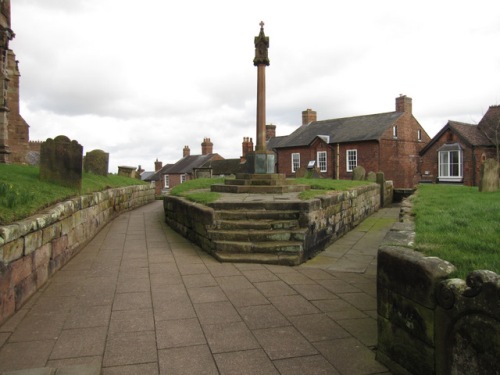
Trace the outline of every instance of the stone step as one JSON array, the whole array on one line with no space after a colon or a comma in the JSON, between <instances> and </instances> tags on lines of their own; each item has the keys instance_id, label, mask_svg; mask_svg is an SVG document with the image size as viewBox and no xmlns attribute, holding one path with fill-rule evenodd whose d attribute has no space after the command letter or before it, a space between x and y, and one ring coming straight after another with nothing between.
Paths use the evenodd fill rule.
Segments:
<instances>
[{"instance_id":1,"label":"stone step","mask_svg":"<svg viewBox=\"0 0 500 375\"><path fill-rule=\"evenodd\" d=\"M299 265L301 262L301 255L292 253L271 253L273 254L265 253L234 253L216 252L212 255L221 262L253 263L268 264L274 264L292 266Z\"/></svg>"},{"instance_id":2,"label":"stone step","mask_svg":"<svg viewBox=\"0 0 500 375\"><path fill-rule=\"evenodd\" d=\"M266 230L293 229L299 227L299 223L298 220L274 220L263 219L259 220L221 220L217 222L217 229L226 230L240 230L244 229L253 230Z\"/></svg>"},{"instance_id":3,"label":"stone step","mask_svg":"<svg viewBox=\"0 0 500 375\"><path fill-rule=\"evenodd\" d=\"M279 211L269 210L219 210L214 213L217 220L244 220L253 221L257 220L261 221L280 220L296 220L300 217L300 212L292 210L283 210Z\"/></svg>"},{"instance_id":4,"label":"stone step","mask_svg":"<svg viewBox=\"0 0 500 375\"><path fill-rule=\"evenodd\" d=\"M274 255L283 254L302 254L303 250L303 242L295 241L276 241L254 242L232 241L216 240L218 241L213 241L215 245L215 253L238 253L242 255L246 254L257 253L276 254Z\"/></svg>"},{"instance_id":5,"label":"stone step","mask_svg":"<svg viewBox=\"0 0 500 375\"><path fill-rule=\"evenodd\" d=\"M309 189L310 187L307 185L240 185L229 185L215 184L211 186L211 191L214 192L226 193L245 194L281 194L295 192L301 192Z\"/></svg>"},{"instance_id":6,"label":"stone step","mask_svg":"<svg viewBox=\"0 0 500 375\"><path fill-rule=\"evenodd\" d=\"M278 242L284 243L290 241L299 241L303 242L305 238L306 229L296 229L288 230L210 230L208 231L210 238L214 241L233 241L251 243L262 243L268 241L270 246Z\"/></svg>"},{"instance_id":7,"label":"stone step","mask_svg":"<svg viewBox=\"0 0 500 375\"><path fill-rule=\"evenodd\" d=\"M311 203L306 201L296 200L276 201L256 200L246 202L237 202L225 201L213 202L207 205L217 211L235 211L239 212L252 211L260 212L271 211L293 211L308 212L311 205Z\"/></svg>"}]
</instances>

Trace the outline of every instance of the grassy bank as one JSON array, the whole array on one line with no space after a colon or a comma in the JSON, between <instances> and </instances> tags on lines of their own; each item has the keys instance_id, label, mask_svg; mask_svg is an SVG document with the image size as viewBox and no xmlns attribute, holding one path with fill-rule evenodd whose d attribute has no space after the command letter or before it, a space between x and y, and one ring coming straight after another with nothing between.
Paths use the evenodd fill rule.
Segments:
<instances>
[{"instance_id":1,"label":"grassy bank","mask_svg":"<svg viewBox=\"0 0 500 375\"><path fill-rule=\"evenodd\" d=\"M464 278L470 271L483 269L487 269L500 274L500 191L493 193L479 193L477 188L445 185L421 185L418 189L414 202L413 212L415 213L416 235L416 249L430 256L435 256L453 263L458 269L457 277Z\"/></svg>"},{"instance_id":2,"label":"grassy bank","mask_svg":"<svg viewBox=\"0 0 500 375\"><path fill-rule=\"evenodd\" d=\"M0 225L4 225L29 216L44 208L66 199L80 195L112 188L134 185L143 183L142 181L121 176L114 175L110 175L106 177L89 174L84 174L82 181L82 190L80 191L58 185L40 181L38 167L0 164Z\"/></svg>"},{"instance_id":3,"label":"grassy bank","mask_svg":"<svg viewBox=\"0 0 500 375\"><path fill-rule=\"evenodd\" d=\"M207 191L212 184L224 184L224 178L217 178L213 179L201 178L202 179L191 180L178 185L171 190L171 194L177 196L182 196L192 201L204 204L216 201L219 197L219 193ZM289 179L287 183L296 184L310 185L311 189L303 192L299 194L299 198L305 200L314 198L316 196L327 193L329 191L344 191L357 186L366 185L366 181L335 180L329 179L315 179L301 178L299 179Z\"/></svg>"}]
</instances>

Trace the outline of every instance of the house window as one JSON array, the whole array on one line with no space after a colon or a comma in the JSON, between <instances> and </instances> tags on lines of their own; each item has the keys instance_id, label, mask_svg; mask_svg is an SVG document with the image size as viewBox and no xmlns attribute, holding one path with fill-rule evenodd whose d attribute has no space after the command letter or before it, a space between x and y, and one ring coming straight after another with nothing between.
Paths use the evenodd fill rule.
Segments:
<instances>
[{"instance_id":1,"label":"house window","mask_svg":"<svg viewBox=\"0 0 500 375\"><path fill-rule=\"evenodd\" d=\"M352 172L355 167L356 169L357 165L357 150L347 150L346 153L346 166L347 172Z\"/></svg>"},{"instance_id":2,"label":"house window","mask_svg":"<svg viewBox=\"0 0 500 375\"><path fill-rule=\"evenodd\" d=\"M318 151L317 154L317 163L320 170L320 172L327 172L327 152L325 151Z\"/></svg>"},{"instance_id":3,"label":"house window","mask_svg":"<svg viewBox=\"0 0 500 375\"><path fill-rule=\"evenodd\" d=\"M397 130L397 126L393 126L393 138L397 138L398 137Z\"/></svg>"},{"instance_id":4,"label":"house window","mask_svg":"<svg viewBox=\"0 0 500 375\"><path fill-rule=\"evenodd\" d=\"M164 188L169 188L170 183L169 182L169 175L164 175Z\"/></svg>"},{"instance_id":5,"label":"house window","mask_svg":"<svg viewBox=\"0 0 500 375\"><path fill-rule=\"evenodd\" d=\"M417 132L417 137L418 141L421 141L422 139L422 134L420 129L418 129Z\"/></svg>"},{"instance_id":6,"label":"house window","mask_svg":"<svg viewBox=\"0 0 500 375\"><path fill-rule=\"evenodd\" d=\"M450 182L460 182L463 177L463 158L462 151L461 147L457 144L447 144L440 148L438 152L438 159L439 181Z\"/></svg>"},{"instance_id":7,"label":"house window","mask_svg":"<svg viewBox=\"0 0 500 375\"><path fill-rule=\"evenodd\" d=\"M292 163L291 169L292 173L295 173L300 167L300 154L298 153L292 153L291 158L291 165Z\"/></svg>"},{"instance_id":8,"label":"house window","mask_svg":"<svg viewBox=\"0 0 500 375\"><path fill-rule=\"evenodd\" d=\"M180 176L180 182L182 183L186 182L186 176L187 175L183 174L181 175Z\"/></svg>"}]
</instances>

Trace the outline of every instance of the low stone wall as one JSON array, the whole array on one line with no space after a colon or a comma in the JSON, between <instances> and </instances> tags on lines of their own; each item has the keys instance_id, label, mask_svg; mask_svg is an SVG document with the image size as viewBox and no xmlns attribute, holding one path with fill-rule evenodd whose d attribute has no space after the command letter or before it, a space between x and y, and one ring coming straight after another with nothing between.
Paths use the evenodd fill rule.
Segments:
<instances>
[{"instance_id":1,"label":"low stone wall","mask_svg":"<svg viewBox=\"0 0 500 375\"><path fill-rule=\"evenodd\" d=\"M500 276L490 271L475 271L468 275L466 280L448 278L456 268L448 262L435 257L427 257L413 250L414 226L411 216L411 209L406 200L401 207L401 223L395 224L392 231L388 233L378 253L377 291L378 297L378 340L377 359L388 367L395 374L465 374L469 375L490 374L500 374L500 282Z\"/></svg>"},{"instance_id":2,"label":"low stone wall","mask_svg":"<svg viewBox=\"0 0 500 375\"><path fill-rule=\"evenodd\" d=\"M343 192L338 192L322 196L311 200L294 203L292 209L300 211L300 228L308 228L304 241L302 262L311 257L316 253L324 249L326 245L349 231L362 221L380 208L381 196L381 190L378 184L373 183ZM211 207L191 202L182 198L168 195L164 200L164 206L166 221L168 225L188 239L197 244L208 253L213 253L214 246L208 231L216 228L215 217L215 210ZM288 202L282 202L283 210L289 210L292 205ZM273 203L273 210L278 205L280 203ZM261 203L264 209L265 203Z\"/></svg>"},{"instance_id":3,"label":"low stone wall","mask_svg":"<svg viewBox=\"0 0 500 375\"><path fill-rule=\"evenodd\" d=\"M110 221L122 212L139 207L154 200L154 189L147 185L133 186L108 190L78 197L55 205L39 214L6 226L0 226L0 324L20 308L35 291L39 288L59 269L65 264L91 239Z\"/></svg>"}]
</instances>

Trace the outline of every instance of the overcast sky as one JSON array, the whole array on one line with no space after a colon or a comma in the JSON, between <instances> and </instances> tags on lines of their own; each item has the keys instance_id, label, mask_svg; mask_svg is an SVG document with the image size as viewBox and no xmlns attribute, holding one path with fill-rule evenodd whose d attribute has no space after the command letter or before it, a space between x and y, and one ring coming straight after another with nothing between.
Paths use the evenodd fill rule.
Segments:
<instances>
[{"instance_id":1,"label":"overcast sky","mask_svg":"<svg viewBox=\"0 0 500 375\"><path fill-rule=\"evenodd\" d=\"M266 69L267 122L277 125L277 135L287 135L301 124L301 111L310 108L317 111L318 120L395 111L395 97L404 94L413 98L413 114L432 138L449 120L477 123L490 105L500 105L500 2L496 0L424 0L414 1L392 0L322 1L234 0L11 0L12 28L17 35L10 45L16 54L21 74L21 113L30 126L30 140L40 140L65 135L83 145L84 153L98 148L110 153L110 172L116 173L118 165L139 166L153 171L156 158L166 164L180 160L184 145L189 145L192 154L200 154L203 137L211 138L215 151L227 159L240 157L243 137L252 137L255 142L257 68L253 66L254 38L260 31L259 21L265 21L265 34L270 37L269 57L272 64Z\"/></svg>"}]
</instances>

